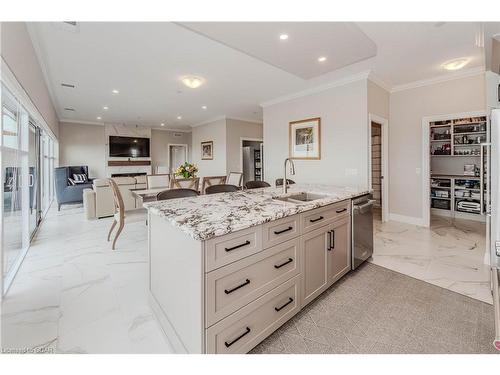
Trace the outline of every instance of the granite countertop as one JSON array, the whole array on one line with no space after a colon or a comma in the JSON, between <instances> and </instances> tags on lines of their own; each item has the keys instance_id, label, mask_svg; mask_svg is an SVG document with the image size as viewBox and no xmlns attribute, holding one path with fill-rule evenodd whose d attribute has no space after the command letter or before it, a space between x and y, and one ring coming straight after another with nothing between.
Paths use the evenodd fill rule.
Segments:
<instances>
[{"instance_id":1,"label":"granite countertop","mask_svg":"<svg viewBox=\"0 0 500 375\"><path fill-rule=\"evenodd\" d=\"M318 200L296 204L273 199L273 197L283 197L282 189L273 187L218 194L206 195L146 203L143 205L153 214L162 217L170 223L196 240L207 240L216 236L220 236L257 225L289 216L327 205L368 193L366 189L361 189L324 185L293 184L289 188L287 196L303 192L307 192L326 195L328 196Z\"/></svg>"}]
</instances>

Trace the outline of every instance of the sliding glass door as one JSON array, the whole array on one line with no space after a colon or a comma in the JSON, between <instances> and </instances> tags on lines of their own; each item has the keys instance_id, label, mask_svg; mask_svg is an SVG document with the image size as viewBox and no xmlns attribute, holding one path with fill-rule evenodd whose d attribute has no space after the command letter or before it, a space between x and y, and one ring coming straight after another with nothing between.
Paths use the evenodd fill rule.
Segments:
<instances>
[{"instance_id":1,"label":"sliding glass door","mask_svg":"<svg viewBox=\"0 0 500 375\"><path fill-rule=\"evenodd\" d=\"M30 238L32 238L38 226L41 219L40 194L40 181L39 177L40 175L39 171L40 147L40 129L30 121L29 128L29 150L28 154L29 168L28 180L29 196L29 230Z\"/></svg>"},{"instance_id":2,"label":"sliding glass door","mask_svg":"<svg viewBox=\"0 0 500 375\"><path fill-rule=\"evenodd\" d=\"M28 127L28 116L26 112L6 89L2 88L1 154L1 172L3 186L2 191L2 238L3 260L3 277L9 277L22 257L29 244L28 231L28 191L27 187L28 177L28 143L27 139Z\"/></svg>"}]
</instances>

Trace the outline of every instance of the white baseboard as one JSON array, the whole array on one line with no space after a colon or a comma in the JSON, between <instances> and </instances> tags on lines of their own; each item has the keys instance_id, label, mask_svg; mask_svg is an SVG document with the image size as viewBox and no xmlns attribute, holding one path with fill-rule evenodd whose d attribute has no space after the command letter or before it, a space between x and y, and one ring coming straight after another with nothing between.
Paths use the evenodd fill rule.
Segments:
<instances>
[{"instance_id":1,"label":"white baseboard","mask_svg":"<svg viewBox=\"0 0 500 375\"><path fill-rule=\"evenodd\" d=\"M394 213L389 213L389 220L391 221L395 221L414 225L421 226L425 226L422 218L418 217L414 217L396 214Z\"/></svg>"}]
</instances>

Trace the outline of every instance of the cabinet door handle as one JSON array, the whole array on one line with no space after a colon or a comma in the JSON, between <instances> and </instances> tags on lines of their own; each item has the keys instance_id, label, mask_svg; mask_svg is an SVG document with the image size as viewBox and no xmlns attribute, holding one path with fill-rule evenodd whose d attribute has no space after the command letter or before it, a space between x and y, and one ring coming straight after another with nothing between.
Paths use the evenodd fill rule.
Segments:
<instances>
[{"instance_id":1,"label":"cabinet door handle","mask_svg":"<svg viewBox=\"0 0 500 375\"><path fill-rule=\"evenodd\" d=\"M331 249L331 231L328 231L327 234L328 234L327 249L329 252Z\"/></svg>"},{"instance_id":2,"label":"cabinet door handle","mask_svg":"<svg viewBox=\"0 0 500 375\"><path fill-rule=\"evenodd\" d=\"M246 242L245 240L245 243L234 246L229 248L225 248L226 253L227 252L240 248L244 246L250 245L251 242L247 240Z\"/></svg>"},{"instance_id":3,"label":"cabinet door handle","mask_svg":"<svg viewBox=\"0 0 500 375\"><path fill-rule=\"evenodd\" d=\"M313 223L321 220L325 218L322 216L319 217L315 219L310 219L310 222Z\"/></svg>"},{"instance_id":4,"label":"cabinet door handle","mask_svg":"<svg viewBox=\"0 0 500 375\"><path fill-rule=\"evenodd\" d=\"M293 229L292 225L291 227L290 225L288 228L278 231L274 231L274 234L278 234L276 235L281 234L287 232Z\"/></svg>"},{"instance_id":5,"label":"cabinet door handle","mask_svg":"<svg viewBox=\"0 0 500 375\"><path fill-rule=\"evenodd\" d=\"M331 236L331 249L335 249L335 230L331 230L332 235Z\"/></svg>"},{"instance_id":6,"label":"cabinet door handle","mask_svg":"<svg viewBox=\"0 0 500 375\"><path fill-rule=\"evenodd\" d=\"M247 280L238 286L228 290L226 289L223 291L227 294L229 294L251 283L249 279L245 279Z\"/></svg>"},{"instance_id":7,"label":"cabinet door handle","mask_svg":"<svg viewBox=\"0 0 500 375\"><path fill-rule=\"evenodd\" d=\"M343 209L336 210L336 213L341 213L347 211L347 208L343 208Z\"/></svg>"},{"instance_id":8,"label":"cabinet door handle","mask_svg":"<svg viewBox=\"0 0 500 375\"><path fill-rule=\"evenodd\" d=\"M287 306L291 303L293 302L293 298L289 297L289 299L286 303L279 307L275 307L275 311L278 312Z\"/></svg>"},{"instance_id":9,"label":"cabinet door handle","mask_svg":"<svg viewBox=\"0 0 500 375\"><path fill-rule=\"evenodd\" d=\"M245 336L252 331L251 330L249 327L246 327L246 329L244 333L243 333L239 336L230 342L228 343L226 340L225 345L228 348Z\"/></svg>"},{"instance_id":10,"label":"cabinet door handle","mask_svg":"<svg viewBox=\"0 0 500 375\"><path fill-rule=\"evenodd\" d=\"M274 265L274 268L278 269L294 261L293 260L292 258L288 258L288 260L283 263L279 265Z\"/></svg>"}]
</instances>

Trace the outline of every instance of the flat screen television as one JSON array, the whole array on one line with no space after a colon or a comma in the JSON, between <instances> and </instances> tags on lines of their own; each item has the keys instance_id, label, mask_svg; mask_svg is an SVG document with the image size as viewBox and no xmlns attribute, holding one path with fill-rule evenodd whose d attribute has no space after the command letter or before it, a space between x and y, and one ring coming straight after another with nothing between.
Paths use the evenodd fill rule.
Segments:
<instances>
[{"instance_id":1,"label":"flat screen television","mask_svg":"<svg viewBox=\"0 0 500 375\"><path fill-rule=\"evenodd\" d=\"M148 138L131 137L115 136L109 136L109 157L128 157L132 158L139 157L150 157L150 139Z\"/></svg>"}]
</instances>

